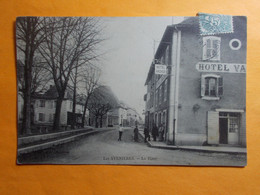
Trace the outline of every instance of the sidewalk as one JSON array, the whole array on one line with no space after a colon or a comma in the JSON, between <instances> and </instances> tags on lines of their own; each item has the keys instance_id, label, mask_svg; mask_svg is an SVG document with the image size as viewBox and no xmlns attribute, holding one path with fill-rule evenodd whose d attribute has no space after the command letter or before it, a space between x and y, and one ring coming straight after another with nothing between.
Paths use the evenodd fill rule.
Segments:
<instances>
[{"instance_id":1,"label":"sidewalk","mask_svg":"<svg viewBox=\"0 0 260 195\"><path fill-rule=\"evenodd\" d=\"M246 148L238 147L234 147L216 146L182 146L168 145L164 142L154 141L149 141L148 140L147 145L153 148L165 149L176 150L185 150L201 152L207 152L226 153L241 154L245 154L247 153L247 149ZM138 133L144 138L143 130Z\"/></svg>"}]
</instances>

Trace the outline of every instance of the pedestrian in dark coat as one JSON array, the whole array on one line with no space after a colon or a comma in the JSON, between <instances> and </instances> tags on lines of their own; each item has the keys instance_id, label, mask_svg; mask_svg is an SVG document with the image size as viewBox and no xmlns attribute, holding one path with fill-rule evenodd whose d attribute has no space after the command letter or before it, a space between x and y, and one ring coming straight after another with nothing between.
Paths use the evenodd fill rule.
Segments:
<instances>
[{"instance_id":1,"label":"pedestrian in dark coat","mask_svg":"<svg viewBox=\"0 0 260 195\"><path fill-rule=\"evenodd\" d=\"M144 129L144 136L145 134L144 142L147 142L147 138L148 140L149 141L150 141L150 137L149 130L146 126Z\"/></svg>"},{"instance_id":2,"label":"pedestrian in dark coat","mask_svg":"<svg viewBox=\"0 0 260 195\"><path fill-rule=\"evenodd\" d=\"M164 124L161 124L160 128L159 129L159 141L164 141L164 133L165 129Z\"/></svg>"},{"instance_id":3,"label":"pedestrian in dark coat","mask_svg":"<svg viewBox=\"0 0 260 195\"><path fill-rule=\"evenodd\" d=\"M122 124L121 123L118 129L119 133L119 136L118 141L121 141L122 136L123 132Z\"/></svg>"},{"instance_id":4,"label":"pedestrian in dark coat","mask_svg":"<svg viewBox=\"0 0 260 195\"><path fill-rule=\"evenodd\" d=\"M137 142L138 142L138 135L139 131L137 125L134 130L134 141Z\"/></svg>"},{"instance_id":5,"label":"pedestrian in dark coat","mask_svg":"<svg viewBox=\"0 0 260 195\"><path fill-rule=\"evenodd\" d=\"M153 124L152 134L153 138L153 141L156 141L156 137L159 135L157 126L155 125L157 124Z\"/></svg>"}]
</instances>

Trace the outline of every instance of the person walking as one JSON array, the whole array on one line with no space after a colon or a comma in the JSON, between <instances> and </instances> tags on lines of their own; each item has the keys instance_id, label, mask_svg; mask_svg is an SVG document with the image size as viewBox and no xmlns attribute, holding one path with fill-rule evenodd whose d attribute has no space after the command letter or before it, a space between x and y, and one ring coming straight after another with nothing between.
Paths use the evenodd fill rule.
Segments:
<instances>
[{"instance_id":1,"label":"person walking","mask_svg":"<svg viewBox=\"0 0 260 195\"><path fill-rule=\"evenodd\" d=\"M120 124L118 131L119 129L119 136L118 141L121 141L122 136L123 132L122 124Z\"/></svg>"},{"instance_id":2,"label":"person walking","mask_svg":"<svg viewBox=\"0 0 260 195\"><path fill-rule=\"evenodd\" d=\"M144 132L145 138L144 139L144 143L145 141L146 143L148 138L148 141L150 141L150 137L149 130L145 125Z\"/></svg>"},{"instance_id":3,"label":"person walking","mask_svg":"<svg viewBox=\"0 0 260 195\"><path fill-rule=\"evenodd\" d=\"M159 141L164 141L164 128L165 130L164 124L161 124L160 128L159 129Z\"/></svg>"},{"instance_id":4,"label":"person walking","mask_svg":"<svg viewBox=\"0 0 260 195\"><path fill-rule=\"evenodd\" d=\"M139 131L137 125L136 126L134 130L134 141L137 142L138 142L138 135Z\"/></svg>"},{"instance_id":5,"label":"person walking","mask_svg":"<svg viewBox=\"0 0 260 195\"><path fill-rule=\"evenodd\" d=\"M152 132L153 140L154 141L156 141L156 137L158 136L158 129L156 125L157 124L153 124Z\"/></svg>"}]
</instances>

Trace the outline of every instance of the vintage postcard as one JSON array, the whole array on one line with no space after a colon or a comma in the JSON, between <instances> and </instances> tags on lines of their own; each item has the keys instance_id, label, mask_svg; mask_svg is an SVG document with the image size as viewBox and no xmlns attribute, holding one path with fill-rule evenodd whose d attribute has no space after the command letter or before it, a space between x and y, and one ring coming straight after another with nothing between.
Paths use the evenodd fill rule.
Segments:
<instances>
[{"instance_id":1,"label":"vintage postcard","mask_svg":"<svg viewBox=\"0 0 260 195\"><path fill-rule=\"evenodd\" d=\"M174 165L209 166L247 166L246 133L246 74L247 20L245 16L235 16L199 13L197 17L17 17L16 24L17 72L18 108L18 130L17 164L115 164L138 165Z\"/></svg>"}]
</instances>

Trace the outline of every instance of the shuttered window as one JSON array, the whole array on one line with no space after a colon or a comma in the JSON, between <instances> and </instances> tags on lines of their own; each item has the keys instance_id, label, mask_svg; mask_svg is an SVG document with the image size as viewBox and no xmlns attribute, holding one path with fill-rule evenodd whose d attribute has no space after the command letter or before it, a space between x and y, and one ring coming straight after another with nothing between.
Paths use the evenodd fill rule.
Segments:
<instances>
[{"instance_id":1,"label":"shuttered window","mask_svg":"<svg viewBox=\"0 0 260 195\"><path fill-rule=\"evenodd\" d=\"M223 94L223 79L221 76L212 74L201 75L201 95L202 99L214 100L218 100Z\"/></svg>"},{"instance_id":2,"label":"shuttered window","mask_svg":"<svg viewBox=\"0 0 260 195\"><path fill-rule=\"evenodd\" d=\"M218 79L218 95L221 96L223 95L223 79L224 78L220 77Z\"/></svg>"},{"instance_id":3,"label":"shuttered window","mask_svg":"<svg viewBox=\"0 0 260 195\"><path fill-rule=\"evenodd\" d=\"M220 37L210 36L206 36L208 37L203 37L203 54L202 58L203 60L212 61L219 61L220 59L220 49L221 39Z\"/></svg>"}]
</instances>

